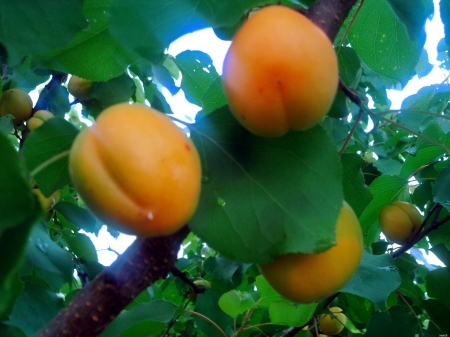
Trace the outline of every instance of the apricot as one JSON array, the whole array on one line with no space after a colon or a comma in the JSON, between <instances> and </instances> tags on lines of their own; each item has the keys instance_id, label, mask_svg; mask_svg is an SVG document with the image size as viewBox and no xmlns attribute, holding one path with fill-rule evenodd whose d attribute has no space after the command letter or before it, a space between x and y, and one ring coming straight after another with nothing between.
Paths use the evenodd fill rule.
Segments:
<instances>
[{"instance_id":1,"label":"apricot","mask_svg":"<svg viewBox=\"0 0 450 337\"><path fill-rule=\"evenodd\" d=\"M305 130L319 123L330 109L337 91L338 83L338 67L337 58L331 42L322 30L303 15L288 7L274 5L263 8L251 16L237 32L225 57L223 67L223 80L225 93L231 112L241 125L256 135L266 137L276 137L284 135L290 130Z\"/></svg>"},{"instance_id":2,"label":"apricot","mask_svg":"<svg viewBox=\"0 0 450 337\"><path fill-rule=\"evenodd\" d=\"M415 206L407 202L397 201L383 208L379 215L379 221L381 230L387 239L401 245L405 244L413 238L421 226L422 220L422 216Z\"/></svg>"},{"instance_id":3,"label":"apricot","mask_svg":"<svg viewBox=\"0 0 450 337\"><path fill-rule=\"evenodd\" d=\"M164 236L176 232L191 218L197 206L201 187L201 167L198 153L193 143L180 128L175 125L169 117L158 111L139 104L121 103L108 108L101 113L94 125L81 131L74 141L69 158L69 170L74 186L88 207L100 220L125 233L148 237Z\"/></svg>"},{"instance_id":4,"label":"apricot","mask_svg":"<svg viewBox=\"0 0 450 337\"><path fill-rule=\"evenodd\" d=\"M54 114L49 111L45 110L39 110L34 113L32 117L28 120L27 125L28 130L31 131L35 130L36 128L40 126L47 120L54 117Z\"/></svg>"},{"instance_id":5,"label":"apricot","mask_svg":"<svg viewBox=\"0 0 450 337\"><path fill-rule=\"evenodd\" d=\"M11 89L4 91L0 98L0 116L2 117L10 114L14 116L13 123L16 126L21 125L25 121L29 119L32 112L33 103L29 95L24 91L20 89Z\"/></svg>"},{"instance_id":6,"label":"apricot","mask_svg":"<svg viewBox=\"0 0 450 337\"><path fill-rule=\"evenodd\" d=\"M319 319L319 328L324 334L333 336L338 334L344 329L347 318L342 312L342 309L338 307L331 307L329 309L332 314L322 314Z\"/></svg>"},{"instance_id":7,"label":"apricot","mask_svg":"<svg viewBox=\"0 0 450 337\"><path fill-rule=\"evenodd\" d=\"M322 300L338 291L348 282L355 272L360 262L363 252L363 240L361 228L354 212L350 206L344 201L343 206L338 217L336 225L336 244L324 252L314 254L292 253L279 256L273 261L259 266L263 275L276 291L287 299L299 303L309 303Z\"/></svg>"},{"instance_id":8,"label":"apricot","mask_svg":"<svg viewBox=\"0 0 450 337\"><path fill-rule=\"evenodd\" d=\"M93 98L91 94L91 90L93 83L93 81L81 78L81 77L76 76L72 75L67 85L68 92L73 96L81 101L87 101Z\"/></svg>"}]
</instances>

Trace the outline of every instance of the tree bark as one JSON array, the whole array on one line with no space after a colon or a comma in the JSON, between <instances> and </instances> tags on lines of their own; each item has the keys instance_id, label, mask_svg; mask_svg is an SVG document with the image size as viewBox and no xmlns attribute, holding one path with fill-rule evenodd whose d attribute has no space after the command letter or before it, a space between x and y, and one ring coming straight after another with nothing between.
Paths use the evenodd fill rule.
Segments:
<instances>
[{"instance_id":1,"label":"tree bark","mask_svg":"<svg viewBox=\"0 0 450 337\"><path fill-rule=\"evenodd\" d=\"M331 41L334 41L338 33L340 28L357 0L319 0L312 5L308 10L307 15L311 20L325 32Z\"/></svg>"},{"instance_id":2,"label":"tree bark","mask_svg":"<svg viewBox=\"0 0 450 337\"><path fill-rule=\"evenodd\" d=\"M189 231L186 226L178 232L170 236L158 238L139 238L109 267L102 272L90 283L78 291L69 304L43 329L34 337L91 337L98 336L113 319L146 288L157 280L166 277L174 265L180 245Z\"/></svg>"}]
</instances>

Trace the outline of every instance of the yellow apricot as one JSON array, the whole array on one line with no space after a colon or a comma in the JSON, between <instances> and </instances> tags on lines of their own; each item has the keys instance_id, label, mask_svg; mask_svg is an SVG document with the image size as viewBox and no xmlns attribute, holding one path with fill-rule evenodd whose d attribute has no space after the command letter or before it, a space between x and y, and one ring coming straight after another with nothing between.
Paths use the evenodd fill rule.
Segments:
<instances>
[{"instance_id":1,"label":"yellow apricot","mask_svg":"<svg viewBox=\"0 0 450 337\"><path fill-rule=\"evenodd\" d=\"M319 319L319 328L324 334L333 336L339 334L344 328L347 318L342 312L342 309L338 307L333 307L329 308L334 317L329 314L322 314Z\"/></svg>"},{"instance_id":2,"label":"yellow apricot","mask_svg":"<svg viewBox=\"0 0 450 337\"><path fill-rule=\"evenodd\" d=\"M10 89L2 93L0 100L0 116L2 117L9 114L14 115L13 124L17 126L22 124L25 121L29 119L32 111L33 103L29 95L24 91L20 89Z\"/></svg>"},{"instance_id":3,"label":"yellow apricot","mask_svg":"<svg viewBox=\"0 0 450 337\"><path fill-rule=\"evenodd\" d=\"M84 79L77 76L72 75L67 85L68 92L73 96L77 98L81 101L86 101L92 99L91 90L93 82L94 81Z\"/></svg>"},{"instance_id":4,"label":"yellow apricot","mask_svg":"<svg viewBox=\"0 0 450 337\"><path fill-rule=\"evenodd\" d=\"M420 227L422 222L422 218L419 211L410 203L398 201L383 208L379 215L379 221L381 230L387 239L401 245L406 243L413 238L417 231Z\"/></svg>"},{"instance_id":5,"label":"yellow apricot","mask_svg":"<svg viewBox=\"0 0 450 337\"><path fill-rule=\"evenodd\" d=\"M276 137L284 135L290 130L305 130L319 123L327 113L333 102L338 86L338 67L336 55L331 42L322 30L303 15L288 7L275 5L263 8L250 17L237 32L225 57L222 77L226 96L231 112L240 124L256 135L267 137Z\"/></svg>"},{"instance_id":6,"label":"yellow apricot","mask_svg":"<svg viewBox=\"0 0 450 337\"><path fill-rule=\"evenodd\" d=\"M31 131L35 130L36 128L40 126L47 120L54 117L54 114L49 111L45 110L39 110L34 113L32 117L28 120L27 125L28 130Z\"/></svg>"},{"instance_id":7,"label":"yellow apricot","mask_svg":"<svg viewBox=\"0 0 450 337\"><path fill-rule=\"evenodd\" d=\"M361 228L357 218L351 207L345 201L338 217L336 225L336 244L324 252L315 254L292 253L280 256L273 261L259 266L263 275L276 291L289 300L299 303L309 303L322 300L338 291L347 283L356 271L363 254L363 240Z\"/></svg>"},{"instance_id":8,"label":"yellow apricot","mask_svg":"<svg viewBox=\"0 0 450 337\"><path fill-rule=\"evenodd\" d=\"M175 125L169 117L158 111L143 105L123 103L109 107L100 114L94 125L81 131L75 140L70 153L69 162L69 170L76 189L88 207L99 219L123 232L142 236L151 237L168 235L177 231L190 219L197 207L201 185L201 167L198 153L193 143L180 128Z\"/></svg>"}]
</instances>

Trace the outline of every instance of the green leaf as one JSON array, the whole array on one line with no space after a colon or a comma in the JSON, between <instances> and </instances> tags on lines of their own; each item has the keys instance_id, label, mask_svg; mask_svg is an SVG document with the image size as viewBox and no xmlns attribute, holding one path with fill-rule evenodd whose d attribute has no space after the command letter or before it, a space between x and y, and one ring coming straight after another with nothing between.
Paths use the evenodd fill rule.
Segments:
<instances>
[{"instance_id":1,"label":"green leaf","mask_svg":"<svg viewBox=\"0 0 450 337\"><path fill-rule=\"evenodd\" d=\"M89 237L82 233L74 233L69 229L63 229L62 233L67 243L70 250L79 258L88 262L98 262L98 258L96 248Z\"/></svg>"},{"instance_id":2,"label":"green leaf","mask_svg":"<svg viewBox=\"0 0 450 337\"><path fill-rule=\"evenodd\" d=\"M15 1L9 2L2 2L0 5L0 19L2 23L2 29L0 33L0 42L4 44L8 52L8 57L11 64L19 63L23 56L27 55L43 53L62 46L71 41L77 32L86 27L88 23L84 17L82 11L83 1L79 0L73 1L61 1L55 2L51 0L37 0L30 2ZM38 42L35 40L38 36Z\"/></svg>"},{"instance_id":3,"label":"green leaf","mask_svg":"<svg viewBox=\"0 0 450 337\"><path fill-rule=\"evenodd\" d=\"M415 335L419 322L412 314L410 309L405 306L395 306L384 312L373 315L367 328L366 337L377 337L381 336L386 337L410 337Z\"/></svg>"},{"instance_id":4,"label":"green leaf","mask_svg":"<svg viewBox=\"0 0 450 337\"><path fill-rule=\"evenodd\" d=\"M343 170L343 180L344 198L349 203L356 214L359 217L368 204L372 200L373 196L369 189L365 184L364 176L363 176L361 168L366 162L357 154L347 154L345 153L341 155L341 159Z\"/></svg>"},{"instance_id":5,"label":"green leaf","mask_svg":"<svg viewBox=\"0 0 450 337\"><path fill-rule=\"evenodd\" d=\"M305 325L312 317L317 307L317 303L305 304L295 304L291 302L284 300L277 300L279 301L274 301L270 304L269 311L270 319L272 324L286 325L292 327L300 327Z\"/></svg>"},{"instance_id":6,"label":"green leaf","mask_svg":"<svg viewBox=\"0 0 450 337\"><path fill-rule=\"evenodd\" d=\"M392 8L394 14L401 23L407 32L410 40L417 40L424 39L425 29L425 23L428 17L433 14L433 4L432 0L423 0L415 1L414 6L410 6L408 3L401 0L387 0L388 5Z\"/></svg>"},{"instance_id":7,"label":"green leaf","mask_svg":"<svg viewBox=\"0 0 450 337\"><path fill-rule=\"evenodd\" d=\"M433 196L434 196L433 200L438 203L442 204L450 212L450 166L448 166L439 173L433 186Z\"/></svg>"},{"instance_id":8,"label":"green leaf","mask_svg":"<svg viewBox=\"0 0 450 337\"><path fill-rule=\"evenodd\" d=\"M400 172L402 168L402 164L400 161L393 159L378 159L375 163L374 161L374 166L382 173L386 175L399 175Z\"/></svg>"},{"instance_id":9,"label":"green leaf","mask_svg":"<svg viewBox=\"0 0 450 337\"><path fill-rule=\"evenodd\" d=\"M442 244L436 244L438 245L434 245L430 250L448 267L450 266L450 250L449 250Z\"/></svg>"},{"instance_id":10,"label":"green leaf","mask_svg":"<svg viewBox=\"0 0 450 337\"><path fill-rule=\"evenodd\" d=\"M122 44L145 59L152 60L163 53L164 49L172 42L185 34L208 27L230 27L237 23L246 10L267 2L262 0L233 0L212 2L207 0L176 0L164 5L157 1L142 1L124 2L120 0L112 0L108 14L110 21L110 30L113 36Z\"/></svg>"},{"instance_id":11,"label":"green leaf","mask_svg":"<svg viewBox=\"0 0 450 337\"><path fill-rule=\"evenodd\" d=\"M331 107L326 115L332 118L345 118L350 113L350 109L348 107L347 103L348 99L346 95L341 91L338 91L335 97Z\"/></svg>"},{"instance_id":12,"label":"green leaf","mask_svg":"<svg viewBox=\"0 0 450 337\"><path fill-rule=\"evenodd\" d=\"M407 296L412 299L415 304L420 306L421 305L421 301L424 300L424 293L420 287L416 284L415 284L413 280L408 277L406 273L400 273L401 278L402 282L398 289L403 295Z\"/></svg>"},{"instance_id":13,"label":"green leaf","mask_svg":"<svg viewBox=\"0 0 450 337\"><path fill-rule=\"evenodd\" d=\"M177 55L175 61L183 76L182 77L181 87L185 94L187 100L192 103L197 105L202 106L202 100L207 92L216 80L220 78L214 66L211 57L207 54L200 51L195 51L187 50Z\"/></svg>"},{"instance_id":14,"label":"green leaf","mask_svg":"<svg viewBox=\"0 0 450 337\"><path fill-rule=\"evenodd\" d=\"M20 291L21 283L18 279L18 271L22 264L24 257L29 234L33 226L42 212L38 200L31 191L29 179L24 178L26 174L23 163L20 159L18 154L5 134L0 131L0 150L2 161L0 168L0 247L2 247L2 263L0 263L0 310L0 318L9 315L12 309L14 302Z\"/></svg>"},{"instance_id":15,"label":"green leaf","mask_svg":"<svg viewBox=\"0 0 450 337\"><path fill-rule=\"evenodd\" d=\"M16 301L9 323L14 326L18 326L28 336L33 336L49 322L63 307L63 300L51 289L47 283L38 277L31 276L23 279L25 285L23 291Z\"/></svg>"},{"instance_id":16,"label":"green leaf","mask_svg":"<svg viewBox=\"0 0 450 337\"><path fill-rule=\"evenodd\" d=\"M6 135L0 132L0 150L2 161L0 168L0 224L0 231L17 226L32 223L37 217L41 211L36 197L32 192L23 161L19 157L17 152Z\"/></svg>"},{"instance_id":17,"label":"green leaf","mask_svg":"<svg viewBox=\"0 0 450 337\"><path fill-rule=\"evenodd\" d=\"M255 304L255 302L251 296L248 292L243 292L236 290L232 290L226 293L225 293L220 297L218 302L219 306L225 313L234 318L238 315L252 308Z\"/></svg>"},{"instance_id":18,"label":"green leaf","mask_svg":"<svg viewBox=\"0 0 450 337\"><path fill-rule=\"evenodd\" d=\"M450 46L450 4L449 2L444 0L439 2L440 10L440 15L443 25L444 25L445 39L447 46Z\"/></svg>"},{"instance_id":19,"label":"green leaf","mask_svg":"<svg viewBox=\"0 0 450 337\"><path fill-rule=\"evenodd\" d=\"M372 224L377 221L380 211L386 206L397 200L398 196L407 185L407 180L396 176L383 175L374 180L369 187L370 190L374 196L371 201L364 210L359 219L364 235L365 233L364 241L366 245L371 245L379 235L379 227Z\"/></svg>"},{"instance_id":20,"label":"green leaf","mask_svg":"<svg viewBox=\"0 0 450 337\"><path fill-rule=\"evenodd\" d=\"M268 282L262 275L260 275L256 277L255 284L259 293L262 299L258 302L258 306L264 308L269 308L272 302L280 301L281 300L285 300Z\"/></svg>"},{"instance_id":21,"label":"green leaf","mask_svg":"<svg viewBox=\"0 0 450 337\"><path fill-rule=\"evenodd\" d=\"M417 132L422 131L430 122L434 120L438 122L444 130L449 131L449 123L448 121L437 116L432 116L421 112L426 111L440 114L444 109L450 97L449 85L445 84L426 86L419 89L417 93L407 97L402 103L402 113L398 114L398 121L403 125Z\"/></svg>"},{"instance_id":22,"label":"green leaf","mask_svg":"<svg viewBox=\"0 0 450 337\"><path fill-rule=\"evenodd\" d=\"M202 115L206 115L222 107L228 103L225 97L224 90L221 77L217 77L206 90L201 100L202 110Z\"/></svg>"},{"instance_id":23,"label":"green leaf","mask_svg":"<svg viewBox=\"0 0 450 337\"><path fill-rule=\"evenodd\" d=\"M91 93L93 97L97 100L102 110L112 105L124 102L128 102L131 97L135 92L136 89L134 81L125 73L122 73L121 75L111 79L105 82L94 82L92 86Z\"/></svg>"},{"instance_id":24,"label":"green leaf","mask_svg":"<svg viewBox=\"0 0 450 337\"><path fill-rule=\"evenodd\" d=\"M359 83L354 83L358 73L360 70L361 66L359 57L353 48L347 47L340 47L336 49L336 53L338 57L339 72L340 78L347 86L352 87L356 86Z\"/></svg>"},{"instance_id":25,"label":"green leaf","mask_svg":"<svg viewBox=\"0 0 450 337\"><path fill-rule=\"evenodd\" d=\"M59 117L55 117L48 120L42 125L29 134L24 145L23 153L27 167L36 181L43 194L48 197L54 192L70 182L68 167L68 158L71 146L79 131L73 124Z\"/></svg>"},{"instance_id":26,"label":"green leaf","mask_svg":"<svg viewBox=\"0 0 450 337\"><path fill-rule=\"evenodd\" d=\"M13 118L13 116L9 114L8 115L1 117L0 118L0 132L3 132L4 135L8 135L9 134L14 130L14 126L12 122Z\"/></svg>"},{"instance_id":27,"label":"green leaf","mask_svg":"<svg viewBox=\"0 0 450 337\"><path fill-rule=\"evenodd\" d=\"M207 317L214 322L224 331L226 331L228 327L233 327L233 319L228 315L223 312L220 308L218 303L220 298L224 292L213 288L209 289L202 294L198 295L195 305L195 311L200 314ZM204 333L209 337L218 337L223 336L210 323L199 317L195 316L194 318L199 328Z\"/></svg>"},{"instance_id":28,"label":"green leaf","mask_svg":"<svg viewBox=\"0 0 450 337\"><path fill-rule=\"evenodd\" d=\"M71 202L64 201L60 201L53 207L57 212L64 216L65 219L80 228L88 232L97 234L101 227L102 226L88 209L82 208L75 204Z\"/></svg>"},{"instance_id":29,"label":"green leaf","mask_svg":"<svg viewBox=\"0 0 450 337\"><path fill-rule=\"evenodd\" d=\"M175 83L174 79L167 68L162 65L156 64L151 67L153 75L157 80L157 81L165 87L172 94L170 95L175 95L179 90L180 88L175 85Z\"/></svg>"},{"instance_id":30,"label":"green leaf","mask_svg":"<svg viewBox=\"0 0 450 337\"><path fill-rule=\"evenodd\" d=\"M73 275L73 261L71 253L61 248L58 244L51 240L47 232L46 224L42 221L35 225L29 237L26 255L26 259L28 263L42 269L62 276L66 282L70 282Z\"/></svg>"},{"instance_id":31,"label":"green leaf","mask_svg":"<svg viewBox=\"0 0 450 337\"><path fill-rule=\"evenodd\" d=\"M340 291L354 294L368 299L372 301L376 308L381 308L390 294L401 284L401 279L397 268L392 257L386 254L377 256L364 252L363 258L356 272L352 278Z\"/></svg>"},{"instance_id":32,"label":"green leaf","mask_svg":"<svg viewBox=\"0 0 450 337\"><path fill-rule=\"evenodd\" d=\"M143 320L131 326L122 333L119 337L157 337L162 336L164 332L167 328L167 324L161 322L150 320Z\"/></svg>"},{"instance_id":33,"label":"green leaf","mask_svg":"<svg viewBox=\"0 0 450 337\"><path fill-rule=\"evenodd\" d=\"M334 228L338 214L342 206L342 184L341 167L335 146L322 128L316 127L305 132L291 132L282 137L271 139L258 137L251 134L238 124L227 109L223 109L204 117L191 127L191 136L201 156L203 165L203 183L199 206L193 218L189 223L190 228L211 247L230 259L245 262L266 262L283 253L292 252L312 253L325 250L332 244L334 237Z\"/></svg>"},{"instance_id":34,"label":"green leaf","mask_svg":"<svg viewBox=\"0 0 450 337\"><path fill-rule=\"evenodd\" d=\"M405 85L415 73L415 67L420 57L424 42L424 39L412 41L408 38L407 32L392 12L386 1L374 0L366 0L354 22L348 36L350 43L364 63L373 71L383 76L394 79Z\"/></svg>"},{"instance_id":35,"label":"green leaf","mask_svg":"<svg viewBox=\"0 0 450 337\"><path fill-rule=\"evenodd\" d=\"M450 290L448 286L450 283L450 272L448 268L439 268L432 271L428 274L426 278L427 294L431 297L436 299L450 309Z\"/></svg>"},{"instance_id":36,"label":"green leaf","mask_svg":"<svg viewBox=\"0 0 450 337\"><path fill-rule=\"evenodd\" d=\"M441 332L446 334L450 333L450 321L448 318L448 313L449 307L444 305L439 301L432 299L427 300L422 302L425 309L430 316L431 320L430 324L437 325L441 331Z\"/></svg>"},{"instance_id":37,"label":"green leaf","mask_svg":"<svg viewBox=\"0 0 450 337\"><path fill-rule=\"evenodd\" d=\"M166 324L172 319L176 312L178 307L173 302L162 300L155 300L148 303L137 305L127 311L122 312L101 334L100 337L114 337L121 336L122 333L135 324L149 319Z\"/></svg>"},{"instance_id":38,"label":"green leaf","mask_svg":"<svg viewBox=\"0 0 450 337\"><path fill-rule=\"evenodd\" d=\"M79 76L86 79L98 81L105 81L118 76L126 70L127 66L137 60L138 57L125 49L119 42L112 37L108 27L109 23L106 13L109 7L111 0L85 0L83 8L84 15L89 22L89 26L85 29L79 32L71 42L63 47L38 56L41 61L49 68Z\"/></svg>"},{"instance_id":39,"label":"green leaf","mask_svg":"<svg viewBox=\"0 0 450 337\"><path fill-rule=\"evenodd\" d=\"M11 337L28 337L17 327L9 326L0 322L0 336Z\"/></svg>"},{"instance_id":40,"label":"green leaf","mask_svg":"<svg viewBox=\"0 0 450 337\"><path fill-rule=\"evenodd\" d=\"M70 105L68 97L68 92L65 86L60 85L52 87L50 91L44 97L44 103L48 106L48 110L55 114L57 116L64 117L65 113L67 113L70 109Z\"/></svg>"},{"instance_id":41,"label":"green leaf","mask_svg":"<svg viewBox=\"0 0 450 337\"><path fill-rule=\"evenodd\" d=\"M166 114L171 114L173 113L171 108L163 94L157 89L157 86L153 83L148 83L150 84L144 85L145 93L145 99L146 99L150 102L150 106L153 108Z\"/></svg>"},{"instance_id":42,"label":"green leaf","mask_svg":"<svg viewBox=\"0 0 450 337\"><path fill-rule=\"evenodd\" d=\"M0 320L7 319L11 313L15 304L16 299L20 295L23 290L24 285L19 274L18 270L21 265L16 265L14 270L6 270L10 274L4 277L6 267L1 268L0 273L0 293L2 300L0 303ZM9 264L11 263L11 259L14 262L18 261L8 256L5 258L10 258ZM21 261L23 253L21 251L19 257ZM0 237L0 243L3 243L1 239ZM11 247L6 247L7 249Z\"/></svg>"},{"instance_id":43,"label":"green leaf","mask_svg":"<svg viewBox=\"0 0 450 337\"><path fill-rule=\"evenodd\" d=\"M240 284L242 280L243 269L246 269L246 265L235 261L230 260L222 256L218 256L216 257L208 257L204 262L204 268L205 272L212 276L216 282L227 288L234 288Z\"/></svg>"}]
</instances>

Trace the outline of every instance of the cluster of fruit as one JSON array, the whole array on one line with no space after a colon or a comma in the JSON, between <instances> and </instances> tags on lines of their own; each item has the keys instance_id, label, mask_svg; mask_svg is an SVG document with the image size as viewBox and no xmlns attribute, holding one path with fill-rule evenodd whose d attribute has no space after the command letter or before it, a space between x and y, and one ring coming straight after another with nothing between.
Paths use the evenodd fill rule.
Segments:
<instances>
[{"instance_id":1,"label":"cluster of fruit","mask_svg":"<svg viewBox=\"0 0 450 337\"><path fill-rule=\"evenodd\" d=\"M26 122L28 130L31 131L42 125L44 121L54 116L52 113L46 110L39 110L33 113L33 102L29 95L25 91L15 88L13 89L9 89L2 93L0 100L0 118L9 115L13 116L13 123L15 126L19 126Z\"/></svg>"},{"instance_id":2,"label":"cluster of fruit","mask_svg":"<svg viewBox=\"0 0 450 337\"><path fill-rule=\"evenodd\" d=\"M257 136L270 137L279 137L291 130L307 130L320 122L329 110L337 91L338 83L338 72L337 59L332 44L324 32L307 18L293 9L282 6L268 6L253 14L236 34L224 60L223 77L225 92L231 111L241 125ZM324 299L336 292L347 283L357 269L363 253L363 242L361 229L357 218L350 206L345 201L336 224L336 244L325 252L314 254L293 253L280 256L273 261L259 266L262 273L275 290L288 299L298 303L307 303ZM346 261L344 265L337 264L336 261ZM287 34L288 38L279 38Z\"/></svg>"},{"instance_id":3,"label":"cluster of fruit","mask_svg":"<svg viewBox=\"0 0 450 337\"><path fill-rule=\"evenodd\" d=\"M50 111L44 110L39 110L33 113L33 102L29 95L21 89L13 88L15 89L9 89L2 93L0 100L0 116L3 117L9 115L13 117L12 121L15 126L19 126L26 122L27 129L31 132L43 124L47 120L55 116ZM56 191L48 197L45 196L34 182L31 182L32 192L37 196L43 210L49 212L53 206L59 199L60 191Z\"/></svg>"},{"instance_id":4,"label":"cluster of fruit","mask_svg":"<svg viewBox=\"0 0 450 337\"><path fill-rule=\"evenodd\" d=\"M148 237L168 235L175 232L189 220L197 206L201 184L201 167L197 151L189 138L164 114L142 105L125 103L106 108L98 118L95 125L82 131L77 137L71 150L69 165L73 183L86 204L100 219L124 232ZM282 6L270 6L254 14L237 33L225 58L223 74L224 88L232 113L243 126L256 135L268 137L282 136L290 130L306 130L320 122L330 107L337 91L338 79L337 59L332 44L324 33L305 17L293 10ZM321 300L339 290L353 275L362 257L363 247L362 235L358 220L350 206L344 202L336 224L336 245L324 252L316 254L289 254L278 257L275 261L260 266L261 272L278 292L292 301L303 303ZM74 96L84 99L88 93L82 88L69 88ZM289 39L279 39L280 35L289 32ZM335 261L346 261L346 265L338 265ZM85 83L84 88L89 91L90 86Z\"/></svg>"}]
</instances>

